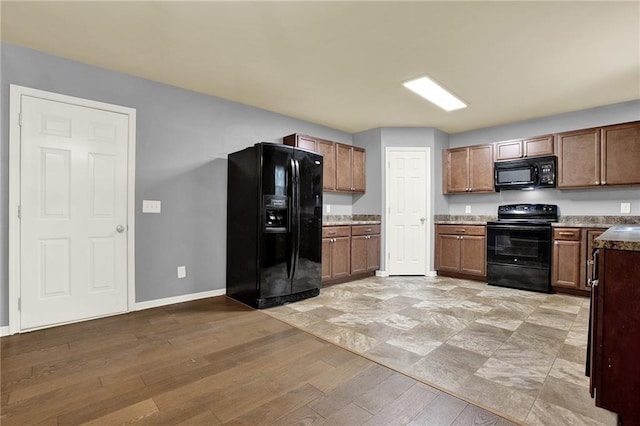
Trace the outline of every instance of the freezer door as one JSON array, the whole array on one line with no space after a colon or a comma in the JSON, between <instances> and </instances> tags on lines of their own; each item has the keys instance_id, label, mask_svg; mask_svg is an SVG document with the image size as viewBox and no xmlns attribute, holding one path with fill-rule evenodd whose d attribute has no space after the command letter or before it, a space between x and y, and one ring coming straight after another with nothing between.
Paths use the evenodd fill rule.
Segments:
<instances>
[{"instance_id":1,"label":"freezer door","mask_svg":"<svg viewBox=\"0 0 640 426\"><path fill-rule=\"evenodd\" d=\"M295 258L292 286L292 292L297 293L313 289L319 289L321 285L322 211L323 159L319 154L302 150L295 150L293 158L295 164L297 187L294 188L294 195L292 199L295 205L292 209L292 228L294 244L298 249Z\"/></svg>"},{"instance_id":2,"label":"freezer door","mask_svg":"<svg viewBox=\"0 0 640 426\"><path fill-rule=\"evenodd\" d=\"M292 210L291 200L292 194L291 180L292 176L291 164L293 157L293 149L287 146L272 144L259 144L260 205L259 252L258 256L259 268L258 285L260 299L282 296L291 294L291 278L293 251L291 236L292 226L291 220Z\"/></svg>"}]
</instances>

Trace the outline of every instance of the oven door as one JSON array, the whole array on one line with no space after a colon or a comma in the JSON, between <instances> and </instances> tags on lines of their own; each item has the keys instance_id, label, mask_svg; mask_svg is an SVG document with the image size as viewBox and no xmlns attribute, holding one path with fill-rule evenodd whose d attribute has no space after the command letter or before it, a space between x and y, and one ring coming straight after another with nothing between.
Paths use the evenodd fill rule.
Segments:
<instances>
[{"instance_id":1,"label":"oven door","mask_svg":"<svg viewBox=\"0 0 640 426\"><path fill-rule=\"evenodd\" d=\"M487 228L487 263L502 264L522 267L549 268L550 262L551 227L547 225L501 224L489 224Z\"/></svg>"}]
</instances>

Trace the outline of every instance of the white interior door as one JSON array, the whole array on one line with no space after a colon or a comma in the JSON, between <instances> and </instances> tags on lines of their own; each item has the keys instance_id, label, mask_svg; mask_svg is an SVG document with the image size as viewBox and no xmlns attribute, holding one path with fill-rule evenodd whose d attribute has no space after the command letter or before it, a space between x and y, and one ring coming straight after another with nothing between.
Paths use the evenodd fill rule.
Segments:
<instances>
[{"instance_id":1,"label":"white interior door","mask_svg":"<svg viewBox=\"0 0 640 426\"><path fill-rule=\"evenodd\" d=\"M125 114L23 95L21 101L20 151L20 329L25 330L123 312L128 309L127 268L127 189L129 117Z\"/></svg>"},{"instance_id":2,"label":"white interior door","mask_svg":"<svg viewBox=\"0 0 640 426\"><path fill-rule=\"evenodd\" d=\"M429 191L427 177L428 149L422 148L388 148L386 152L387 158L387 237L387 272L391 275L426 275L427 269L427 239L429 223L427 212L427 195Z\"/></svg>"}]
</instances>

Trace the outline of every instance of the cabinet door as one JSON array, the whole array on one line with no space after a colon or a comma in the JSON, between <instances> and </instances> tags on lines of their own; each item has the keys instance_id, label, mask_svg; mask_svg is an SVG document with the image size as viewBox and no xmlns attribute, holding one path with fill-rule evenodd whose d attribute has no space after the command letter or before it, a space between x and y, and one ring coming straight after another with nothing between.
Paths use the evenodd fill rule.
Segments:
<instances>
[{"instance_id":1,"label":"cabinet door","mask_svg":"<svg viewBox=\"0 0 640 426\"><path fill-rule=\"evenodd\" d=\"M460 268L461 250L461 241L459 236L455 235L439 234L437 237L437 256L438 262L437 269L444 271L459 272Z\"/></svg>"},{"instance_id":2,"label":"cabinet door","mask_svg":"<svg viewBox=\"0 0 640 426\"><path fill-rule=\"evenodd\" d=\"M360 192L364 193L366 186L366 177L365 150L361 148L353 147L352 150L352 184L354 192Z\"/></svg>"},{"instance_id":3,"label":"cabinet door","mask_svg":"<svg viewBox=\"0 0 640 426\"><path fill-rule=\"evenodd\" d=\"M367 257L367 271L372 272L378 270L380 267L380 235L370 235L367 241L367 251L366 249Z\"/></svg>"},{"instance_id":4,"label":"cabinet door","mask_svg":"<svg viewBox=\"0 0 640 426\"><path fill-rule=\"evenodd\" d=\"M580 249L581 245L580 241L575 241L555 240L553 247L552 276L552 285L576 289L580 289Z\"/></svg>"},{"instance_id":5,"label":"cabinet door","mask_svg":"<svg viewBox=\"0 0 640 426\"><path fill-rule=\"evenodd\" d=\"M464 235L459 241L461 242L460 255L460 272L467 274L482 276L486 275L486 237L482 236L474 236Z\"/></svg>"},{"instance_id":6,"label":"cabinet door","mask_svg":"<svg viewBox=\"0 0 640 426\"><path fill-rule=\"evenodd\" d=\"M495 151L496 161L511 159L521 158L523 155L523 148L522 141L518 140L516 141L509 141L499 142L495 144Z\"/></svg>"},{"instance_id":7,"label":"cabinet door","mask_svg":"<svg viewBox=\"0 0 640 426\"><path fill-rule=\"evenodd\" d=\"M527 139L522 141L523 147L523 155L526 157L532 157L554 155L554 140L553 135L548 135L540 137Z\"/></svg>"},{"instance_id":8,"label":"cabinet door","mask_svg":"<svg viewBox=\"0 0 640 426\"><path fill-rule=\"evenodd\" d=\"M494 192L493 158L493 147L490 145L484 145L469 147L469 187L471 192Z\"/></svg>"},{"instance_id":9,"label":"cabinet door","mask_svg":"<svg viewBox=\"0 0 640 426\"><path fill-rule=\"evenodd\" d=\"M336 152L336 190L341 191L352 191L352 153L353 151L350 146L339 144L335 144Z\"/></svg>"},{"instance_id":10,"label":"cabinet door","mask_svg":"<svg viewBox=\"0 0 640 426\"><path fill-rule=\"evenodd\" d=\"M445 174L444 178L445 186L445 193L454 193L467 192L468 188L468 147L445 150L445 159L446 163L443 169Z\"/></svg>"},{"instance_id":11,"label":"cabinet door","mask_svg":"<svg viewBox=\"0 0 640 426\"><path fill-rule=\"evenodd\" d=\"M367 268L367 236L352 236L351 241L351 274L357 274L366 272Z\"/></svg>"},{"instance_id":12,"label":"cabinet door","mask_svg":"<svg viewBox=\"0 0 640 426\"><path fill-rule=\"evenodd\" d=\"M602 173L602 185L613 185L640 184L640 122L626 124L606 127L602 128L602 157L601 161Z\"/></svg>"},{"instance_id":13,"label":"cabinet door","mask_svg":"<svg viewBox=\"0 0 640 426\"><path fill-rule=\"evenodd\" d=\"M321 278L323 282L331 279L331 238L323 238L322 241L322 278Z\"/></svg>"},{"instance_id":14,"label":"cabinet door","mask_svg":"<svg viewBox=\"0 0 640 426\"><path fill-rule=\"evenodd\" d=\"M316 139L307 136L299 135L297 137L297 146L301 148L317 152L317 146Z\"/></svg>"},{"instance_id":15,"label":"cabinet door","mask_svg":"<svg viewBox=\"0 0 640 426\"><path fill-rule=\"evenodd\" d=\"M318 150L323 156L323 190L336 190L336 169L335 165L336 159L335 148L335 144L332 142L319 139L318 142Z\"/></svg>"},{"instance_id":16,"label":"cabinet door","mask_svg":"<svg viewBox=\"0 0 640 426\"><path fill-rule=\"evenodd\" d=\"M556 135L556 150L558 157L558 168L557 172L558 187L583 187L600 185L600 134L598 129L589 129L571 132L567 132Z\"/></svg>"},{"instance_id":17,"label":"cabinet door","mask_svg":"<svg viewBox=\"0 0 640 426\"><path fill-rule=\"evenodd\" d=\"M332 244L331 262L332 268L332 279L347 277L350 273L350 237L337 237Z\"/></svg>"}]
</instances>

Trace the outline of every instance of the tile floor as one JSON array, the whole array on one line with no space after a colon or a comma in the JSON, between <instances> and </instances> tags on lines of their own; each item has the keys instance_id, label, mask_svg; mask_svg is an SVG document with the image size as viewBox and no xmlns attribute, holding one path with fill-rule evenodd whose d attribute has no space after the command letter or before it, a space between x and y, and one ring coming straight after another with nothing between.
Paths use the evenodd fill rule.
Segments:
<instances>
[{"instance_id":1,"label":"tile floor","mask_svg":"<svg viewBox=\"0 0 640 426\"><path fill-rule=\"evenodd\" d=\"M291 304L265 310L269 314L301 329L515 421L529 425L616 425L616 415L596 407L589 394L589 380L584 374L588 325L589 299L555 294L550 295L491 286L478 282L440 277L372 277L322 289L320 296Z\"/></svg>"}]
</instances>

